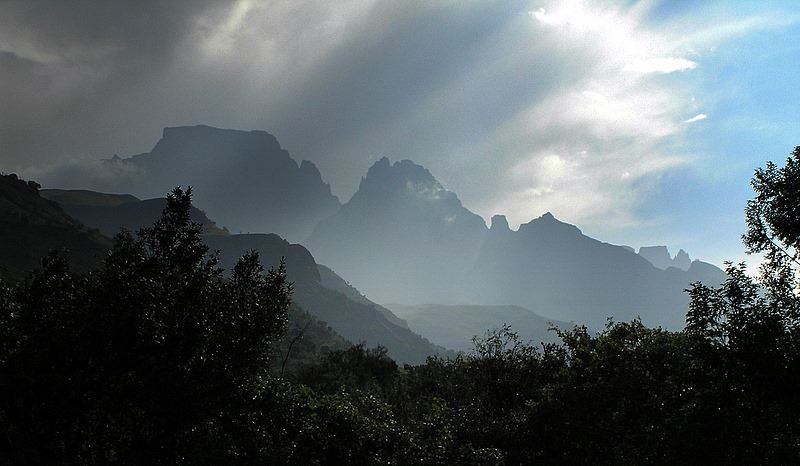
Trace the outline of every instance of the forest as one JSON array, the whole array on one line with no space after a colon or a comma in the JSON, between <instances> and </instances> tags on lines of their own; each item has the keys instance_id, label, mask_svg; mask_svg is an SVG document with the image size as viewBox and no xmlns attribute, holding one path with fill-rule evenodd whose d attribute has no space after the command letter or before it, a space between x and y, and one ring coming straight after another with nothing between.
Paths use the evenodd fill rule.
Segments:
<instances>
[{"instance_id":1,"label":"forest","mask_svg":"<svg viewBox=\"0 0 800 466\"><path fill-rule=\"evenodd\" d=\"M255 251L240 258L230 274L223 271L214 252L202 242L202 225L191 220L192 189L174 189L159 221L134 233L121 231L99 266L86 272L72 272L63 253L53 252L24 280L0 282L0 464L465 464L795 464L800 462L800 243L800 150L797 146L782 167L771 163L756 171L751 182L755 195L745 207L747 230L742 238L748 252L764 257L758 277L749 277L744 264L727 264L727 281L720 287L692 283L685 328L677 332L645 326L641 321L609 322L600 333L581 327L555 330L559 344L523 341L508 325L476 338L472 352L429 358L424 364L399 366L383 348L361 344L320 348L313 356L287 364L293 345L286 345L293 288L282 265L265 271ZM305 336L295 332L290 344Z\"/></svg>"}]
</instances>

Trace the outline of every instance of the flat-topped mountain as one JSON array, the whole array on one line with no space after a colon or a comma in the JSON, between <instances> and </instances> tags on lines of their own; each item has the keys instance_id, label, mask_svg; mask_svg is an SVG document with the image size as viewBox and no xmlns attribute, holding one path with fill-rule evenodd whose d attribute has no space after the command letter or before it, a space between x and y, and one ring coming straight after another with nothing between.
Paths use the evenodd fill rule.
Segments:
<instances>
[{"instance_id":1,"label":"flat-topped mountain","mask_svg":"<svg viewBox=\"0 0 800 466\"><path fill-rule=\"evenodd\" d=\"M91 188L101 191L132 194L140 198L160 197L177 185L195 187L195 202L204 208L218 223L233 232L253 232L274 233L294 241L303 241L319 221L335 212L340 205L314 164L308 161L296 162L271 134L264 131L246 131L214 128L207 126L165 127L162 137L150 152L126 158L115 157L106 161L105 171L115 174L109 178L91 180Z\"/></svg>"}]
</instances>

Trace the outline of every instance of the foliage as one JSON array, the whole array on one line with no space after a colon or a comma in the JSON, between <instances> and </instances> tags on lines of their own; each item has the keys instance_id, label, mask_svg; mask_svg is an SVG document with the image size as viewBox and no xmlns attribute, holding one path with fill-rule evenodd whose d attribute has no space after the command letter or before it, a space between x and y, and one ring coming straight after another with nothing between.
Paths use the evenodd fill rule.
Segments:
<instances>
[{"instance_id":1,"label":"foliage","mask_svg":"<svg viewBox=\"0 0 800 466\"><path fill-rule=\"evenodd\" d=\"M64 258L51 254L27 283L2 291L0 318L3 324L0 389L1 409L0 439L4 452L22 462L63 462L102 463L114 461L171 463L190 458L200 442L240 414L266 374L273 342L284 330L290 291L283 267L263 273L256 253L241 258L230 280L224 280L214 258L200 240L200 226L188 220L192 192L176 189L170 196L163 217L151 227L142 229L136 237L124 232L116 237L113 249L97 271L82 276L71 273Z\"/></svg>"}]
</instances>

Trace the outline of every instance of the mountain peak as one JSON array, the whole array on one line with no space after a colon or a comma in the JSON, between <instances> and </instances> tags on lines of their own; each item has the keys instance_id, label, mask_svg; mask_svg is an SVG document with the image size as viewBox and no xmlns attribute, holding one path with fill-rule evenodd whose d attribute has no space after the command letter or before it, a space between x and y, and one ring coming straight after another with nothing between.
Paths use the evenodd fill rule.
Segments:
<instances>
[{"instance_id":1,"label":"mountain peak","mask_svg":"<svg viewBox=\"0 0 800 466\"><path fill-rule=\"evenodd\" d=\"M490 231L498 231L502 232L511 231L507 219L505 215L497 214L491 217Z\"/></svg>"},{"instance_id":2,"label":"mountain peak","mask_svg":"<svg viewBox=\"0 0 800 466\"><path fill-rule=\"evenodd\" d=\"M356 196L400 194L417 198L422 198L430 200L457 200L456 194L446 190L426 168L409 160L403 160L391 163L388 158L384 157L372 164L366 175L362 180Z\"/></svg>"},{"instance_id":3,"label":"mountain peak","mask_svg":"<svg viewBox=\"0 0 800 466\"><path fill-rule=\"evenodd\" d=\"M670 267L675 267L684 270L688 270L692 262L688 254L681 248L673 259L670 254L667 246L644 246L639 249L638 254L647 260L654 266L661 269L666 269Z\"/></svg>"},{"instance_id":4,"label":"mountain peak","mask_svg":"<svg viewBox=\"0 0 800 466\"><path fill-rule=\"evenodd\" d=\"M538 234L540 233L549 234L553 233L582 234L581 230L574 225L563 222L558 219L549 211L541 216L525 224L521 225L518 231L530 234Z\"/></svg>"},{"instance_id":5,"label":"mountain peak","mask_svg":"<svg viewBox=\"0 0 800 466\"><path fill-rule=\"evenodd\" d=\"M371 166L368 171L365 179L368 180L372 178L382 179L397 178L401 178L408 181L417 182L437 182L431 173L424 167L413 162L413 161L406 159L391 163L387 157L382 157Z\"/></svg>"}]
</instances>

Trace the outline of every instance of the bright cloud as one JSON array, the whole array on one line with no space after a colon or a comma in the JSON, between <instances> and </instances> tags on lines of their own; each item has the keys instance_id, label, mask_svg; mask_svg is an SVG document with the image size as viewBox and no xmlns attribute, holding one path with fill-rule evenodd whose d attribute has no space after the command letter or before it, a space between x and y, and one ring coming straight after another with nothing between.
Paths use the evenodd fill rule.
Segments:
<instances>
[{"instance_id":1,"label":"bright cloud","mask_svg":"<svg viewBox=\"0 0 800 466\"><path fill-rule=\"evenodd\" d=\"M634 212L659 174L689 162L688 158L674 151L674 144L682 136L684 116L692 107L691 97L680 79L656 79L657 75L694 70L698 62L680 56L685 52L678 38L666 32L649 28L642 19L645 13L640 4L628 9L604 4L574 1L553 3L528 13L534 20L532 42L547 45L547 52L563 58L562 65L571 75L545 96L530 102L527 107L505 123L493 135L486 147L502 147L514 154L503 178L507 189L480 206L485 212L506 212L512 224L525 223L548 209L568 220L595 227L614 228L630 227L640 222Z\"/></svg>"},{"instance_id":2,"label":"bright cloud","mask_svg":"<svg viewBox=\"0 0 800 466\"><path fill-rule=\"evenodd\" d=\"M685 123L692 123L707 119L707 114L700 113L700 114L694 116L686 120L685 119Z\"/></svg>"},{"instance_id":3,"label":"bright cloud","mask_svg":"<svg viewBox=\"0 0 800 466\"><path fill-rule=\"evenodd\" d=\"M638 61L625 66L623 70L641 73L659 73L666 74L678 71L684 71L693 69L697 67L697 63L693 61L683 58L667 57L665 58L652 58Z\"/></svg>"}]
</instances>

